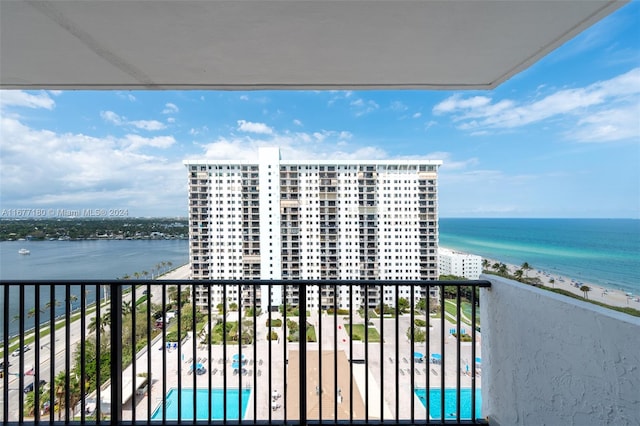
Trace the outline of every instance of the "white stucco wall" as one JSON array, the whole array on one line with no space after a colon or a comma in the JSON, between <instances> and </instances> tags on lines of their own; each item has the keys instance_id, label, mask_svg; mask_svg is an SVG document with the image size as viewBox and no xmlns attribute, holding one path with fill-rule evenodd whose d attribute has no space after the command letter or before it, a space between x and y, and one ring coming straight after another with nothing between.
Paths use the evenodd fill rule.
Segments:
<instances>
[{"instance_id":1,"label":"white stucco wall","mask_svg":"<svg viewBox=\"0 0 640 426\"><path fill-rule=\"evenodd\" d=\"M578 300L491 275L482 275L481 279L492 281L491 289L481 289L482 359L482 411L492 425L640 425L640 319Z\"/></svg>"}]
</instances>

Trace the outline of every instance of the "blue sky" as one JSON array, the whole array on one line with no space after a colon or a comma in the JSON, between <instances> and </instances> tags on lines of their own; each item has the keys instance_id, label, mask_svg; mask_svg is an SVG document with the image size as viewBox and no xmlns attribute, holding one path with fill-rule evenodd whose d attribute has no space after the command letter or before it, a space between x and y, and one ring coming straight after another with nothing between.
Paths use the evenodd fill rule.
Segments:
<instances>
[{"instance_id":1,"label":"blue sky","mask_svg":"<svg viewBox=\"0 0 640 426\"><path fill-rule=\"evenodd\" d=\"M0 210L5 218L16 209L27 209L27 215L56 214L61 209L124 209L129 216L187 216L187 172L181 161L188 159L256 159L258 146L279 146L284 159L385 159L422 158L443 160L439 183L440 217L549 217L640 218L640 2L633 1L492 91L281 91L222 92L208 91L0 91Z\"/></svg>"}]
</instances>

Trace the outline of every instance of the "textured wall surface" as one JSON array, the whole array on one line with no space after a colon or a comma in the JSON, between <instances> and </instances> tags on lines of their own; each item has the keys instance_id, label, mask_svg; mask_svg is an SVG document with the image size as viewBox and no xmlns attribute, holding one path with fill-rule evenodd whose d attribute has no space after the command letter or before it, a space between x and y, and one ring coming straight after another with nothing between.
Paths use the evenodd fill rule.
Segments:
<instances>
[{"instance_id":1,"label":"textured wall surface","mask_svg":"<svg viewBox=\"0 0 640 426\"><path fill-rule=\"evenodd\" d=\"M640 319L578 300L491 275L484 275L480 278L492 281L491 289L481 289L482 361L482 386L483 416L489 417L491 424L508 425L640 425Z\"/></svg>"}]
</instances>

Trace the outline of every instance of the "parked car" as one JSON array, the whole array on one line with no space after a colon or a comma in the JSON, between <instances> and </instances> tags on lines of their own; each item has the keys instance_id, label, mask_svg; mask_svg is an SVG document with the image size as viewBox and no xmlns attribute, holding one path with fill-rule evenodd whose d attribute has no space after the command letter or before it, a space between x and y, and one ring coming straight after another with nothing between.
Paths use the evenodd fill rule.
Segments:
<instances>
[{"instance_id":1,"label":"parked car","mask_svg":"<svg viewBox=\"0 0 640 426\"><path fill-rule=\"evenodd\" d=\"M5 368L5 364L3 360L1 363L0 361L0 371L4 371ZM8 365L9 366L11 366L10 362Z\"/></svg>"},{"instance_id":2,"label":"parked car","mask_svg":"<svg viewBox=\"0 0 640 426\"><path fill-rule=\"evenodd\" d=\"M30 350L30 346L29 345L25 345L22 349L22 350L19 348L15 349L12 353L12 357L16 357L20 355L21 352L26 352Z\"/></svg>"},{"instance_id":3,"label":"parked car","mask_svg":"<svg viewBox=\"0 0 640 426\"><path fill-rule=\"evenodd\" d=\"M33 382L25 386L24 391L25 394L29 392L35 391L34 390L34 384ZM38 387L42 387L48 383L44 380L40 380L40 386Z\"/></svg>"}]
</instances>

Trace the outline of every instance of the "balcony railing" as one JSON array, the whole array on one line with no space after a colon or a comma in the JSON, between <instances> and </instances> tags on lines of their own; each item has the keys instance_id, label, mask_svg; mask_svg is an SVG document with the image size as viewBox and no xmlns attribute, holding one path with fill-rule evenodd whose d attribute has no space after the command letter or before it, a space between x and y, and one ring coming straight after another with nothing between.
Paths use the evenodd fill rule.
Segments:
<instances>
[{"instance_id":1,"label":"balcony railing","mask_svg":"<svg viewBox=\"0 0 640 426\"><path fill-rule=\"evenodd\" d=\"M4 281L0 281L0 295L4 307L1 320L2 340L0 394L0 419L4 424L30 422L164 423L333 424L484 424L480 410L481 367L478 287L490 287L489 281L346 281L336 280L292 281L237 280L233 281L160 280L64 281ZM291 287L296 286L299 297L287 299Z\"/></svg>"}]
</instances>

